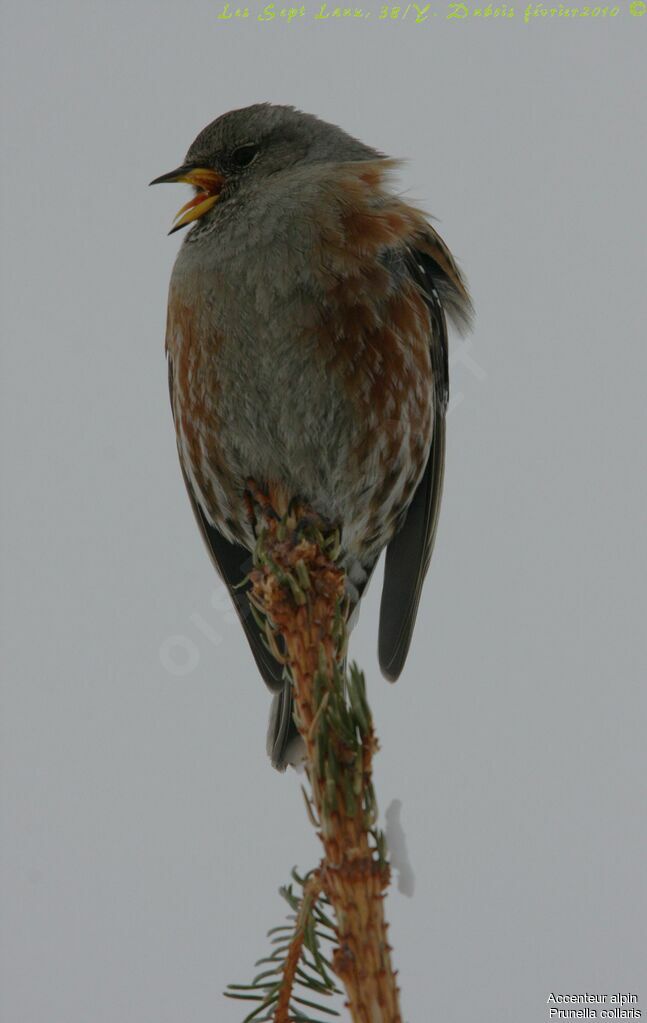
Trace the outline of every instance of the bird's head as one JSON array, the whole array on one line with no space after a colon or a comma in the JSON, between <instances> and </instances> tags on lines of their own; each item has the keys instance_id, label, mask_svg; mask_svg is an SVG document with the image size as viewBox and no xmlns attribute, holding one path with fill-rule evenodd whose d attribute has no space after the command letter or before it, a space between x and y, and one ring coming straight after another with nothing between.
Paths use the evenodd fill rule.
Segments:
<instances>
[{"instance_id":1,"label":"bird's head","mask_svg":"<svg viewBox=\"0 0 647 1023\"><path fill-rule=\"evenodd\" d=\"M184 182L194 186L195 194L178 212L170 233L197 221L206 224L213 208L249 187L261 185L275 174L306 164L369 160L381 157L380 153L355 139L338 127L288 106L280 106L263 103L225 113L202 130L191 145L181 166L150 183Z\"/></svg>"}]
</instances>

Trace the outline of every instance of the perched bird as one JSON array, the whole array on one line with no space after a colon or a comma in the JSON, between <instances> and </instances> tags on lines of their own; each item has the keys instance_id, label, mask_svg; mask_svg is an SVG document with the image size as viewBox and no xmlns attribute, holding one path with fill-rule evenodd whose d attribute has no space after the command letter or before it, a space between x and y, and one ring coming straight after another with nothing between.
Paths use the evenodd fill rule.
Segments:
<instances>
[{"instance_id":1,"label":"perched bird","mask_svg":"<svg viewBox=\"0 0 647 1023\"><path fill-rule=\"evenodd\" d=\"M465 283L449 250L422 213L399 198L391 184L395 162L331 124L287 106L260 104L219 116L196 137L180 167L150 183L185 182L195 187L195 196L179 211L173 231L190 224L174 266L170 284L166 338L171 400L181 467L195 516L216 567L228 587L262 677L274 695L267 750L279 770L299 757L289 681L262 641L241 583L250 568L254 539L245 493L250 477L280 506L297 496L339 532L351 606L357 606L381 551L387 547L379 626L379 662L386 679L396 680L404 666L436 532L444 473L448 359L445 313L462 329L469 324L471 306Z\"/></svg>"}]
</instances>

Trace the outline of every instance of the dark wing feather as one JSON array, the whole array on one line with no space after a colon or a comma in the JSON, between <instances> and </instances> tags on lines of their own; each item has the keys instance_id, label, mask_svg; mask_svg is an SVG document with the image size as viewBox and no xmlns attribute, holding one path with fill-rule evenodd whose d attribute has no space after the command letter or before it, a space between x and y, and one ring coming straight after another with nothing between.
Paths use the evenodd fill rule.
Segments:
<instances>
[{"instance_id":1,"label":"dark wing feather","mask_svg":"<svg viewBox=\"0 0 647 1023\"><path fill-rule=\"evenodd\" d=\"M196 521L216 569L227 587L244 630L256 663L265 683L271 691L278 692L284 688L283 668L265 646L263 635L252 614L247 596L248 585L240 586L252 566L252 560L250 552L242 546L229 541L206 519L183 467L181 466L184 480ZM169 357L168 370L172 404L172 365Z\"/></svg>"},{"instance_id":2,"label":"dark wing feather","mask_svg":"<svg viewBox=\"0 0 647 1023\"><path fill-rule=\"evenodd\" d=\"M245 548L229 541L214 527L207 521L184 471L182 469L185 483L196 520L213 562L228 589L239 617L257 665L266 685L274 692L283 689L283 668L266 648L260 628L251 613L247 595L248 585L239 586L252 566L251 553Z\"/></svg>"},{"instance_id":3,"label":"dark wing feather","mask_svg":"<svg viewBox=\"0 0 647 1023\"><path fill-rule=\"evenodd\" d=\"M409 272L423 292L430 314L431 325L430 350L435 392L433 438L427 465L401 526L387 547L380 614L378 654L382 672L389 681L396 681L404 666L409 648L424 580L431 559L438 523L444 476L446 433L446 413L449 385L447 330L444 305L459 324L468 325L470 317L471 304L459 271L441 240L433 231L422 240L425 246L410 253L408 264Z\"/></svg>"}]
</instances>

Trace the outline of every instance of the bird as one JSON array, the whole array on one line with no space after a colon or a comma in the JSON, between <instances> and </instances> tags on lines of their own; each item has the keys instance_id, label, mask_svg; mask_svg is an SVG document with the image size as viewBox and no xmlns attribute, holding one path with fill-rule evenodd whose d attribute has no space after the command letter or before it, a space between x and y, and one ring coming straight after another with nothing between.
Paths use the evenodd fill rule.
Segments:
<instances>
[{"instance_id":1,"label":"bird","mask_svg":"<svg viewBox=\"0 0 647 1023\"><path fill-rule=\"evenodd\" d=\"M404 200L397 189L396 174L401 163L350 135L341 128L291 106L261 103L224 113L198 133L180 166L150 183L188 183L194 195L179 211L169 234L188 227L174 264L169 289L165 344L171 405L181 470L196 521L216 569L227 586L260 674L273 696L267 742L271 764L279 770L300 764L304 752L294 720L290 677L268 649L246 596L255 538L246 495L250 478L263 488L277 508L299 499L340 533L340 563L344 570L352 623L381 552L386 550L378 634L378 662L386 680L396 681L404 667L436 535L443 486L449 380L447 318L463 333L471 324L472 304L464 277L450 251L424 213Z\"/></svg>"}]
</instances>

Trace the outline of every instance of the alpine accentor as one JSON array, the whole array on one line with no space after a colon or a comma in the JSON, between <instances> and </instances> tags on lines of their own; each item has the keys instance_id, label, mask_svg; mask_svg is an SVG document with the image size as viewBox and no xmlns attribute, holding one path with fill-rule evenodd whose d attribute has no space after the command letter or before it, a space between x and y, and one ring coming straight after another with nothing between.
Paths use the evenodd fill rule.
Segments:
<instances>
[{"instance_id":1,"label":"alpine accentor","mask_svg":"<svg viewBox=\"0 0 647 1023\"><path fill-rule=\"evenodd\" d=\"M282 503L298 496L339 532L351 603L357 605L382 549L387 548L379 627L379 661L384 676L394 681L403 669L434 541L443 484L448 373L445 313L460 327L467 326L472 308L464 281L447 247L422 214L399 198L391 184L394 162L337 127L289 107L261 104L224 114L198 134L181 167L153 182L188 182L196 194L179 212L174 229L191 224L174 265L170 286L166 340L171 398L181 467L196 517L216 567L229 589L263 679L275 695L267 745L273 764L281 769L298 756L289 680L265 647L240 583L249 569L254 540L245 493L250 477Z\"/></svg>"}]
</instances>

